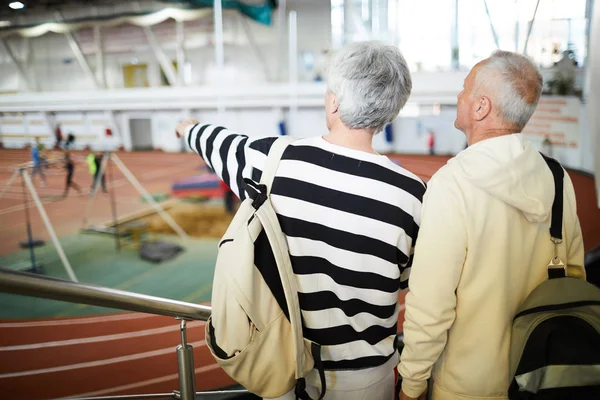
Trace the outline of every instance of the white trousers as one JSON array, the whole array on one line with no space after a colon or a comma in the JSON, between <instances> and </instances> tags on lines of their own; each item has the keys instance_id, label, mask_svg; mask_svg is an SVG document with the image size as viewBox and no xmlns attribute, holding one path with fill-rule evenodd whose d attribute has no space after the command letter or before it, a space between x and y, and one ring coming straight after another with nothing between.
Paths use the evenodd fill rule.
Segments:
<instances>
[{"instance_id":1,"label":"white trousers","mask_svg":"<svg viewBox=\"0 0 600 400\"><path fill-rule=\"evenodd\" d=\"M366 388L355 390L351 390L347 391L343 390L327 390L323 400L394 400L395 378L394 369L388 375L378 382ZM312 386L307 386L307 392L313 400L318 399L319 393L319 388ZM294 390L292 390L284 395L273 400L295 400Z\"/></svg>"}]
</instances>

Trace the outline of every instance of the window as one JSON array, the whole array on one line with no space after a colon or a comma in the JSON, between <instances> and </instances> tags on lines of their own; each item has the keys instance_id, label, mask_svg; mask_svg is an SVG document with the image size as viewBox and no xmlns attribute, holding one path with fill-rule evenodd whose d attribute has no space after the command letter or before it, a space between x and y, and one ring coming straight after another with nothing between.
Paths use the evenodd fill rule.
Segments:
<instances>
[{"instance_id":1,"label":"window","mask_svg":"<svg viewBox=\"0 0 600 400\"><path fill-rule=\"evenodd\" d=\"M122 67L124 80L124 88L149 87L148 76L148 68L147 64L129 64Z\"/></svg>"},{"instance_id":2,"label":"window","mask_svg":"<svg viewBox=\"0 0 600 400\"><path fill-rule=\"evenodd\" d=\"M542 67L550 67L562 57L563 51L573 51L575 59L581 65L586 53L586 35L585 0L541 0L528 42L527 36L538 0L487 0L489 14L488 18L483 0L459 0L459 14L458 19L459 33L460 65L469 68L482 59L486 57L497 48L490 22L490 18L500 49L523 52L527 41L527 53Z\"/></svg>"},{"instance_id":3,"label":"window","mask_svg":"<svg viewBox=\"0 0 600 400\"><path fill-rule=\"evenodd\" d=\"M479 61L487 57L498 47L505 50L523 52L527 40L527 53L542 67L550 67L562 57L564 51L571 52L570 56L581 66L586 56L586 0L541 0L529 39L526 40L538 0L429 0L425 1L405 0L331 0L332 43L336 49L351 41L377 39L399 45L412 70L451 70L453 58L453 44L456 25L459 66L464 69L470 68ZM455 14L459 17L455 26Z\"/></svg>"}]
</instances>

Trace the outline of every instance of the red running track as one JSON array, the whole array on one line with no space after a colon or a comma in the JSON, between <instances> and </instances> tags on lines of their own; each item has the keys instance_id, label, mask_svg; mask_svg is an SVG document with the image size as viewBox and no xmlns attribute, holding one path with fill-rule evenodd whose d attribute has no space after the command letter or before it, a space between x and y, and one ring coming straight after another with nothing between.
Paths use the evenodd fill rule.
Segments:
<instances>
[{"instance_id":1,"label":"red running track","mask_svg":"<svg viewBox=\"0 0 600 400\"><path fill-rule=\"evenodd\" d=\"M0 392L4 398L36 400L66 397L150 393L168 393L179 387L175 349L180 339L178 321L171 318L136 313L116 314L118 315L29 321L0 322ZM193 345L196 370L196 384L198 391L221 388L235 384L216 364L204 342L205 322L189 322L188 327L188 342ZM399 319L401 325L405 314L402 309ZM399 300L404 301L404 293Z\"/></svg>"}]
</instances>

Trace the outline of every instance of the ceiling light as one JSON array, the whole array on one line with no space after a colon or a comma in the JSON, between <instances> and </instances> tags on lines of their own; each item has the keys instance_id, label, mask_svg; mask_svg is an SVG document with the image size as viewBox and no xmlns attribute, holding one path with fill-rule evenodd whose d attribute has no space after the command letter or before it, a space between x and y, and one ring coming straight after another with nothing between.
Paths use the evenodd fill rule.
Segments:
<instances>
[{"instance_id":1,"label":"ceiling light","mask_svg":"<svg viewBox=\"0 0 600 400\"><path fill-rule=\"evenodd\" d=\"M9 21L0 21L0 28L2 28L7 27L11 25L11 22Z\"/></svg>"},{"instance_id":2,"label":"ceiling light","mask_svg":"<svg viewBox=\"0 0 600 400\"><path fill-rule=\"evenodd\" d=\"M21 2L17 1L15 2L11 2L9 5L10 8L15 10L24 8L24 4Z\"/></svg>"}]
</instances>

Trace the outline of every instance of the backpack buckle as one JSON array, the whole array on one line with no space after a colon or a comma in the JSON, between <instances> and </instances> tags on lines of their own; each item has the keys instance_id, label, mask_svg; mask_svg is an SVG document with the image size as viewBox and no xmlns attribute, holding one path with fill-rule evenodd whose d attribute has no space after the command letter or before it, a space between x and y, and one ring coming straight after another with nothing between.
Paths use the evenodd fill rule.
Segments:
<instances>
[{"instance_id":1,"label":"backpack buckle","mask_svg":"<svg viewBox=\"0 0 600 400\"><path fill-rule=\"evenodd\" d=\"M550 261L548 265L548 273L549 279L560 277L567 277L567 267L558 256L554 256Z\"/></svg>"},{"instance_id":2,"label":"backpack buckle","mask_svg":"<svg viewBox=\"0 0 600 400\"><path fill-rule=\"evenodd\" d=\"M266 186L262 185L258 185L261 190L253 199L252 205L255 210L258 210L264 203L267 199L268 197L266 193Z\"/></svg>"},{"instance_id":3,"label":"backpack buckle","mask_svg":"<svg viewBox=\"0 0 600 400\"><path fill-rule=\"evenodd\" d=\"M253 201L252 206L256 211L260 208L268 198L267 190L267 186L263 184L258 184L251 180L245 177L244 181L246 185L246 190L249 196Z\"/></svg>"}]
</instances>

